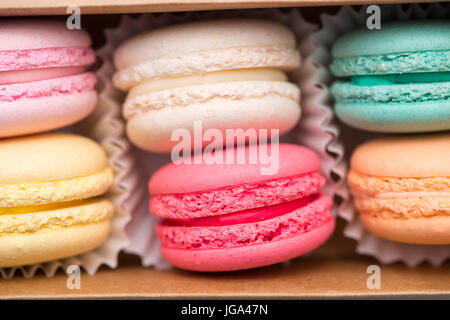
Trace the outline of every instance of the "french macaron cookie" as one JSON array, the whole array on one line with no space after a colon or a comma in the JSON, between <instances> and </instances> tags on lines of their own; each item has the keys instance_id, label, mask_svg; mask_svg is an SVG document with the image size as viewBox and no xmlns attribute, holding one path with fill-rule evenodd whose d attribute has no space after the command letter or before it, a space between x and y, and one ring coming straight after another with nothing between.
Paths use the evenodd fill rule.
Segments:
<instances>
[{"instance_id":1,"label":"french macaron cookie","mask_svg":"<svg viewBox=\"0 0 450 320\"><path fill-rule=\"evenodd\" d=\"M0 140L0 267L8 267L34 264L72 256L87 252L101 245L106 239L110 230L110 219L113 214L113 204L101 195L105 193L113 182L113 174L104 151L97 143L85 137L62 133L48 133Z\"/></svg>"},{"instance_id":2,"label":"french macaron cookie","mask_svg":"<svg viewBox=\"0 0 450 320\"><path fill-rule=\"evenodd\" d=\"M92 112L97 102L97 94L94 88L97 80L95 74L86 70L96 61L95 52L90 48L91 40L87 32L83 30L69 30L64 22L45 20L24 20L2 19L0 23L0 138L24 135L51 130L72 124L84 118Z\"/></svg>"},{"instance_id":3,"label":"french macaron cookie","mask_svg":"<svg viewBox=\"0 0 450 320\"><path fill-rule=\"evenodd\" d=\"M374 234L382 238L403 243L436 245L441 244L450 244L450 133L436 133L425 135L397 136L383 137L364 143L356 149L351 158L351 169L348 175L348 180L354 199L355 207L359 212L361 221L366 228Z\"/></svg>"},{"instance_id":4,"label":"french macaron cookie","mask_svg":"<svg viewBox=\"0 0 450 320\"><path fill-rule=\"evenodd\" d=\"M270 147L270 157L278 169L270 175L262 174L270 161L266 158L258 157L259 147L255 145L215 152L215 159L224 160L214 163L202 162L201 154L192 157L192 163L169 164L159 169L152 177L149 183L150 197L150 213L163 220L156 225L156 234L161 243L161 253L168 262L182 269L197 271L229 271L259 267L277 263L300 256L316 248L326 241L334 230L335 222L330 210L332 202L329 197L320 193L326 179L319 173L320 161L315 152L300 146L280 143L278 152ZM226 161L228 154L233 154L237 158L245 154L245 161L238 162Z\"/></svg>"},{"instance_id":5,"label":"french macaron cookie","mask_svg":"<svg viewBox=\"0 0 450 320\"><path fill-rule=\"evenodd\" d=\"M123 114L127 121L127 134L131 141L139 147L153 152L168 153L177 142L170 138L175 129L184 128L193 134L195 121L201 122L203 130L213 128L224 132L228 128L278 129L280 134L287 132L298 122L300 115L300 91L296 85L288 81L287 72L299 67L300 57L294 34L283 25L271 21L247 19L223 19L180 24L152 30L134 37L120 45L114 53L114 63L117 70L113 77L113 82L116 87L128 92L123 108Z\"/></svg>"},{"instance_id":6,"label":"french macaron cookie","mask_svg":"<svg viewBox=\"0 0 450 320\"><path fill-rule=\"evenodd\" d=\"M332 50L333 60L330 67L333 74L338 77L344 77L350 79L336 81L330 89L335 101L335 110L338 118L350 126L368 131L379 132L404 133L444 131L450 129L450 20L411 21L384 23L381 30L362 29L345 34L334 43Z\"/></svg>"}]
</instances>

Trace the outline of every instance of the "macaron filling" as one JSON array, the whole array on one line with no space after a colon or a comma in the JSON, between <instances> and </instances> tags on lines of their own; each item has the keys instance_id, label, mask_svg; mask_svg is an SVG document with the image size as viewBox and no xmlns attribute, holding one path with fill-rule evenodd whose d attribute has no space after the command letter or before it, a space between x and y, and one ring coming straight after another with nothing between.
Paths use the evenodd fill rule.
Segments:
<instances>
[{"instance_id":1,"label":"macaron filling","mask_svg":"<svg viewBox=\"0 0 450 320\"><path fill-rule=\"evenodd\" d=\"M127 90L143 82L171 77L185 76L195 74L201 74L207 72L212 72L235 69L245 69L265 67L287 70L292 70L300 66L300 55L298 51L295 47L289 47L281 45L275 46L247 47L224 48L219 50L209 50L202 52L187 53L182 56L172 56L156 58L152 60L143 61L134 65L119 69L113 76L113 82L115 86L123 90Z\"/></svg>"},{"instance_id":2,"label":"macaron filling","mask_svg":"<svg viewBox=\"0 0 450 320\"><path fill-rule=\"evenodd\" d=\"M450 177L383 177L361 174L354 171L350 171L348 178L352 193L355 199L355 205L358 211L362 214L391 219L399 219L444 216L450 215Z\"/></svg>"},{"instance_id":3,"label":"macaron filling","mask_svg":"<svg viewBox=\"0 0 450 320\"><path fill-rule=\"evenodd\" d=\"M310 197L305 203L301 202L297 202L286 204L287 213L276 214L273 216L266 214L264 220L258 220L253 217L242 220L239 219L230 224L224 224L209 226L183 226L167 224L167 222L162 222L157 225L156 229L156 233L164 248L193 249L207 249L230 248L261 244L289 238L305 233L331 222L333 218L330 212L331 203L331 199L323 195ZM284 212L281 210L276 213Z\"/></svg>"},{"instance_id":4,"label":"macaron filling","mask_svg":"<svg viewBox=\"0 0 450 320\"><path fill-rule=\"evenodd\" d=\"M143 94L172 89L182 87L218 83L242 81L282 81L284 82L288 80L286 74L281 70L266 68L255 68L249 69L226 70L213 72L209 72L186 76L172 77L149 81L136 86L131 89L128 94L127 99L130 99Z\"/></svg>"},{"instance_id":5,"label":"macaron filling","mask_svg":"<svg viewBox=\"0 0 450 320\"><path fill-rule=\"evenodd\" d=\"M378 75L356 76L351 76L351 83L356 85L369 86L399 84L423 83L446 82L450 82L450 72L426 72L422 73L412 73L400 74Z\"/></svg>"},{"instance_id":6,"label":"macaron filling","mask_svg":"<svg viewBox=\"0 0 450 320\"><path fill-rule=\"evenodd\" d=\"M56 203L47 205L9 208L0 208L0 236L4 236L53 230L95 223L107 220L112 217L114 209L112 203L105 199L99 198L92 198L83 200L64 202L66 203Z\"/></svg>"},{"instance_id":7,"label":"macaron filling","mask_svg":"<svg viewBox=\"0 0 450 320\"><path fill-rule=\"evenodd\" d=\"M215 216L219 216L230 213L269 206L291 201L310 196L319 192L326 182L325 178L317 172L313 172L295 176L278 178L269 180L224 187L211 190L194 192L181 194L159 194L153 195L150 199L150 211L158 217L184 220L196 218Z\"/></svg>"},{"instance_id":8,"label":"macaron filling","mask_svg":"<svg viewBox=\"0 0 450 320\"><path fill-rule=\"evenodd\" d=\"M259 68L255 69L245 69L222 71L201 74L183 77L175 77L151 81L140 85L133 88L129 93L124 104L124 117L128 119L151 110L173 107L184 107L189 105L205 103L209 102L215 99L228 99L239 101L246 99L261 98L271 96L283 97L298 103L300 96L300 91L297 86L289 82L285 73L280 70L267 68Z\"/></svg>"},{"instance_id":9,"label":"macaron filling","mask_svg":"<svg viewBox=\"0 0 450 320\"><path fill-rule=\"evenodd\" d=\"M267 220L278 216L283 215L305 206L319 197L319 194L315 194L310 196L279 204L260 208L255 208L218 216L180 220L172 219L167 219L162 222L163 225L178 226L199 227L206 226L220 226L238 224L258 222Z\"/></svg>"}]
</instances>

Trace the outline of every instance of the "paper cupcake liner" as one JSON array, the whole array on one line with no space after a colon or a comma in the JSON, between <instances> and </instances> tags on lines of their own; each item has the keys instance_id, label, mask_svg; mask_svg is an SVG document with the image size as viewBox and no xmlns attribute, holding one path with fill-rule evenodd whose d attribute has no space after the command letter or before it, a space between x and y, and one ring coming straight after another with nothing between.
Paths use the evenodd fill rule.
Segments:
<instances>
[{"instance_id":1,"label":"paper cupcake liner","mask_svg":"<svg viewBox=\"0 0 450 320\"><path fill-rule=\"evenodd\" d=\"M416 245L399 243L379 238L368 231L363 227L352 201L349 190L340 189L342 196L342 204L338 207L337 214L348 222L344 230L344 236L357 241L356 251L360 254L372 256L384 264L388 264L401 261L412 268L423 262L428 262L435 266L439 266L450 257L450 245ZM321 91L319 103L331 110L333 104L329 88L334 79L327 68L331 61L331 47L335 40L341 35L355 28L365 27L367 15L365 6L359 12L351 7L345 6L335 15L322 15L322 29L311 36L316 45L315 50L308 59L312 61L313 65L318 66L319 71L314 78ZM450 7L444 7L437 3L427 5L426 9L416 4L406 6L396 5L387 5L381 6L382 21L396 21L422 19L450 19ZM346 155L347 161L356 145L364 141L380 135L353 129L341 124L341 133L346 144Z\"/></svg>"},{"instance_id":2,"label":"paper cupcake liner","mask_svg":"<svg viewBox=\"0 0 450 320\"><path fill-rule=\"evenodd\" d=\"M323 191L335 199L347 195L342 181L346 173L346 169L342 162L343 154L343 146L337 141L339 130L331 121L333 117L331 108L322 103L317 103L322 100L323 92L315 86L314 76L319 70L312 62L304 59L301 68L291 74L291 81L295 82L301 87L302 95L302 118L298 126L286 136L281 137L281 141L299 143L309 147L316 151L322 160L322 172L329 182ZM257 10L245 10L202 12L150 14L143 14L136 18L125 15L117 28L111 29L105 31L108 47L103 50L104 59L107 64L111 64L113 51L120 43L139 33L156 28L178 23L208 19L223 18L261 18L279 22L285 24L295 33L301 53L303 58L311 54L316 47L308 36L317 28L303 19L298 9L259 9ZM157 155L136 149L136 156L139 163L137 167L144 179L134 192L135 209L131 223L125 228L130 239L130 244L125 251L140 256L143 266L154 266L158 268L165 268L169 265L163 260L159 252L159 243L154 233L154 227L157 220L149 214L148 203L149 198L147 184L151 174L164 164L170 161L170 155ZM109 98L119 105L123 103L123 95L115 94Z\"/></svg>"},{"instance_id":3,"label":"paper cupcake liner","mask_svg":"<svg viewBox=\"0 0 450 320\"><path fill-rule=\"evenodd\" d=\"M63 271L70 265L78 265L90 275L95 274L99 267L104 264L116 269L118 262L118 253L130 244L124 228L131 218L131 212L135 210L134 192L139 182L138 172L133 171L135 166L133 153L129 143L125 136L124 122L121 116L121 107L111 98L116 94L114 88L110 85L109 80L113 72L111 66L105 63L97 72L99 80L99 101L97 107L89 117L77 124L61 130L86 136L98 142L105 150L108 156L110 166L113 168L115 176L113 185L106 196L111 200L115 208L114 215L111 220L112 225L110 234L105 242L99 247L87 253L65 259L19 267L0 268L0 274L5 279L13 278L17 274L21 274L27 278L33 277L37 271L42 270L47 277L52 277L60 267ZM105 47L98 51L98 56L104 56Z\"/></svg>"}]
</instances>

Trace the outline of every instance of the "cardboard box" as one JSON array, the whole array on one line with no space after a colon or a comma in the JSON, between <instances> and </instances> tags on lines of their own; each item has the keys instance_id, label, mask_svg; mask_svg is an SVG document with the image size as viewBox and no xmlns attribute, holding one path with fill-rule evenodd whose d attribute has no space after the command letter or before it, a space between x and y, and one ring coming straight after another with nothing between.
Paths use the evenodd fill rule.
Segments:
<instances>
[{"instance_id":1,"label":"cardboard box","mask_svg":"<svg viewBox=\"0 0 450 320\"><path fill-rule=\"evenodd\" d=\"M383 266L374 259L355 255L355 242L342 236L343 221L338 219L338 226L334 235L324 246L307 256L283 264L245 271L210 274L189 272L174 269L163 271L141 267L138 257L126 255L120 256L120 269L114 270L104 267L93 277L82 272L80 289L67 289L67 275L61 272L49 279L39 272L32 280L18 276L11 280L0 280L0 299L29 298L37 299L48 298L82 298L175 297L287 297L291 298L318 297L435 296L450 297L450 261L438 268L425 264L413 269L401 264ZM103 15L83 17L83 26L91 32L96 49L105 43L101 30L105 27L113 27L118 24L120 16L106 14L119 13L207 10L296 6L317 6L349 4L405 2L415 2L411 1L306 0L302 1L290 0L274 1L254 0L222 0L216 1L194 0L77 0L83 14L101 14ZM7 16L43 15L56 14L65 15L67 6L72 4L72 0L43 0L38 3L30 0L1 0L0 5L0 15ZM336 12L338 7L313 7L303 9L304 16L310 21L318 23L320 12ZM379 266L381 278L379 289L369 289L371 272L367 268L373 265Z\"/></svg>"},{"instance_id":2,"label":"cardboard box","mask_svg":"<svg viewBox=\"0 0 450 320\"><path fill-rule=\"evenodd\" d=\"M27 0L2 0L0 3L0 15L62 15L66 14L67 7L76 4L80 7L83 14L133 13L146 12L164 12L187 11L210 10L236 9L253 8L286 7L321 6L354 5L366 4L391 3L437 2L433 0L280 0L276 1L262 0L152 0L77 0L76 3L71 0L41 0L37 1Z\"/></svg>"}]
</instances>

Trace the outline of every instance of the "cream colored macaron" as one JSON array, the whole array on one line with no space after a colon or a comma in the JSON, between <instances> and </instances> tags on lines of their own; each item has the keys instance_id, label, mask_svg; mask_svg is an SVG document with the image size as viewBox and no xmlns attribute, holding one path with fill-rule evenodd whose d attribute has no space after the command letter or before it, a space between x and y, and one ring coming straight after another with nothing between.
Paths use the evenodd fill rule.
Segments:
<instances>
[{"instance_id":1,"label":"cream colored macaron","mask_svg":"<svg viewBox=\"0 0 450 320\"><path fill-rule=\"evenodd\" d=\"M72 256L92 250L102 244L107 238L110 228L110 219L113 214L113 205L106 199L99 196L105 193L113 183L113 174L104 151L98 144L87 138L75 135L59 133L53 133L10 139L0 140L0 267L12 267L44 262Z\"/></svg>"},{"instance_id":2,"label":"cream colored macaron","mask_svg":"<svg viewBox=\"0 0 450 320\"><path fill-rule=\"evenodd\" d=\"M123 115L128 120L127 132L131 141L139 147L152 151L165 153L170 151L178 141L173 141L172 133L177 129L186 129L192 134L195 120L201 122L203 130L216 129L225 135L226 129L278 129L280 134L287 132L297 123L300 117L300 92L297 86L289 82L285 72L291 71L300 66L300 55L296 47L296 40L292 32L282 25L271 21L246 19L229 19L224 20L193 22L157 29L135 36L118 47L114 55L114 61L117 71L114 75L113 82L116 87L129 92L124 104Z\"/></svg>"}]
</instances>

